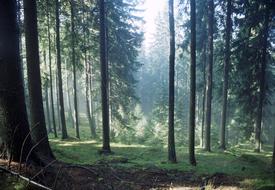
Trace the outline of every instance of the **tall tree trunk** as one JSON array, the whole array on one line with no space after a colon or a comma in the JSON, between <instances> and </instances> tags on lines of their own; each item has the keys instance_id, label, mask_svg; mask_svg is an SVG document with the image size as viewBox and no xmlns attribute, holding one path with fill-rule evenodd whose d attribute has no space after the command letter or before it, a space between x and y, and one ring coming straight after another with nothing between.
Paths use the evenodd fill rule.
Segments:
<instances>
[{"instance_id":1,"label":"tall tree trunk","mask_svg":"<svg viewBox=\"0 0 275 190\"><path fill-rule=\"evenodd\" d=\"M69 81L69 70L67 62L65 62L66 64L66 86L67 90L66 91L67 99L68 113L69 111L68 116L69 120L72 125L70 126L74 127L73 123L74 123L72 111L71 102L70 94Z\"/></svg>"},{"instance_id":2,"label":"tall tree trunk","mask_svg":"<svg viewBox=\"0 0 275 190\"><path fill-rule=\"evenodd\" d=\"M273 146L273 150L272 163L272 167L275 172L275 134L274 136L274 141Z\"/></svg>"},{"instance_id":3,"label":"tall tree trunk","mask_svg":"<svg viewBox=\"0 0 275 190\"><path fill-rule=\"evenodd\" d=\"M262 41L261 58L260 69L261 67L260 76L260 82L259 80L260 85L259 100L256 122L255 135L255 142L256 142L255 146L255 150L256 152L260 152L261 146L261 136L262 118L263 106L263 102L265 98L265 90L266 86L265 82L266 72L266 54L268 42L268 38L269 20L269 8L267 4L266 6L265 15L264 26L263 24Z\"/></svg>"},{"instance_id":4,"label":"tall tree trunk","mask_svg":"<svg viewBox=\"0 0 275 190\"><path fill-rule=\"evenodd\" d=\"M58 82L58 73L56 69L55 78L55 82L56 86L55 84L56 89L55 87L56 93L56 107L58 111L57 112L57 129L60 133L61 129L61 124L60 113L59 109L60 111L60 103L59 103L60 101L59 96L59 92L58 87L59 89L58 85L59 87Z\"/></svg>"},{"instance_id":5,"label":"tall tree trunk","mask_svg":"<svg viewBox=\"0 0 275 190\"><path fill-rule=\"evenodd\" d=\"M22 161L24 162L28 153L29 153L32 147L31 138L27 138L21 155L21 148L23 145L24 139L29 135L29 124L28 124L23 84L22 71L20 64L18 26L16 20L16 0L10 0L8 1L0 1L0 58L0 108L0 128L1 150L4 153L14 161L20 161L20 157L22 157Z\"/></svg>"},{"instance_id":6,"label":"tall tree trunk","mask_svg":"<svg viewBox=\"0 0 275 190\"><path fill-rule=\"evenodd\" d=\"M49 9L50 5L49 4L49 0L47 0L47 8L46 6L47 12L47 27L48 45L48 50L49 68L49 75L50 93L50 97L51 111L52 121L54 133L55 138L57 138L57 131L56 127L55 112L54 106L53 89L53 81L52 76L53 78L52 69L52 64L51 47L51 42L50 25L50 14Z\"/></svg>"},{"instance_id":7,"label":"tall tree trunk","mask_svg":"<svg viewBox=\"0 0 275 190\"><path fill-rule=\"evenodd\" d=\"M169 0L169 20L170 40L170 47L169 66L169 113L168 126L169 124L168 133L168 160L173 163L177 163L176 156L175 146L174 129L174 94L175 88L174 90L175 66L175 36L174 17L174 0Z\"/></svg>"},{"instance_id":8,"label":"tall tree trunk","mask_svg":"<svg viewBox=\"0 0 275 190\"><path fill-rule=\"evenodd\" d=\"M61 62L60 42L60 27L59 8L59 0L55 0L56 4L56 42L57 60L57 65L58 77L59 103L60 104L59 107L61 121L62 137L60 138L64 139L68 138L68 136L66 126L65 116L64 109L63 90L62 81Z\"/></svg>"},{"instance_id":9,"label":"tall tree trunk","mask_svg":"<svg viewBox=\"0 0 275 190\"><path fill-rule=\"evenodd\" d=\"M93 85L92 87L93 82L92 78L93 70L92 63L90 60L89 65L89 79L90 95L90 104L91 116L93 129L92 127L91 131L92 129L91 133L94 134L95 134L95 138L97 137L96 132L96 122L94 110L94 105L95 107L93 100Z\"/></svg>"},{"instance_id":10,"label":"tall tree trunk","mask_svg":"<svg viewBox=\"0 0 275 190\"><path fill-rule=\"evenodd\" d=\"M71 11L71 22L72 42L72 56L73 74L73 80L74 98L74 122L76 133L76 138L80 139L79 128L79 123L78 108L77 91L76 74L76 68L75 51L75 31L74 14L74 2L75 1L71 0L71 7L70 5Z\"/></svg>"},{"instance_id":11,"label":"tall tree trunk","mask_svg":"<svg viewBox=\"0 0 275 190\"><path fill-rule=\"evenodd\" d=\"M191 61L190 68L190 97L189 118L189 158L190 164L195 165L196 165L195 152L195 125L196 125L195 121L196 93L196 1L194 0L190 0L191 12L191 39L190 50L191 52L190 57Z\"/></svg>"},{"instance_id":12,"label":"tall tree trunk","mask_svg":"<svg viewBox=\"0 0 275 190\"><path fill-rule=\"evenodd\" d=\"M205 150L207 151L211 151L211 142L210 144L211 138L211 112L212 92L212 83L213 57L213 34L214 14L214 4L213 0L208 0L208 57L207 72L206 91L206 118L205 139Z\"/></svg>"},{"instance_id":13,"label":"tall tree trunk","mask_svg":"<svg viewBox=\"0 0 275 190\"><path fill-rule=\"evenodd\" d=\"M45 101L47 117L46 116L47 120L48 132L51 133L52 133L52 130L50 116L49 100L48 92L49 84L48 78L45 80L47 80L44 87ZM47 70L46 56L46 52L44 50L43 54L44 60L45 70Z\"/></svg>"},{"instance_id":14,"label":"tall tree trunk","mask_svg":"<svg viewBox=\"0 0 275 190\"><path fill-rule=\"evenodd\" d=\"M206 100L205 102L206 98L206 61L207 63L206 58L206 43L204 42L202 55L203 59L203 86L202 103L202 115L201 132L201 137L200 144L202 149L204 146L204 134L205 118L205 108Z\"/></svg>"},{"instance_id":15,"label":"tall tree trunk","mask_svg":"<svg viewBox=\"0 0 275 190\"><path fill-rule=\"evenodd\" d=\"M89 124L91 132L91 137L94 138L96 137L92 119L91 115L90 106L91 105L89 99L90 92L89 85L89 81L90 65L89 67L87 59L87 55L86 50L84 54L85 60L84 59L85 63L85 91L86 107L86 111Z\"/></svg>"},{"instance_id":16,"label":"tall tree trunk","mask_svg":"<svg viewBox=\"0 0 275 190\"><path fill-rule=\"evenodd\" d=\"M227 104L228 98L228 82L229 68L231 52L230 48L231 32L232 27L231 20L231 11L232 7L231 4L231 0L227 0L227 5L226 28L226 32L225 36L226 40L225 49L225 53L224 72L224 80L223 89L222 112L221 125L220 144L221 142L220 147L223 150L227 149L226 148L226 141L225 137L226 127Z\"/></svg>"},{"instance_id":17,"label":"tall tree trunk","mask_svg":"<svg viewBox=\"0 0 275 190\"><path fill-rule=\"evenodd\" d=\"M32 141L33 139L34 144L37 144L37 150L45 156L52 159L54 158L49 143L47 133L44 113L43 104L42 91L41 86L41 82L39 54L38 40L37 23L37 19L36 0L24 0L25 35L27 60L28 84L29 93L30 101L31 131Z\"/></svg>"},{"instance_id":18,"label":"tall tree trunk","mask_svg":"<svg viewBox=\"0 0 275 190\"><path fill-rule=\"evenodd\" d=\"M108 69L106 57L106 35L105 6L105 0L101 0L99 3L100 21L100 53L101 73L101 86L102 116L103 136L103 143L102 152L105 153L109 153L111 152L110 145L110 138L109 113L108 91Z\"/></svg>"}]
</instances>

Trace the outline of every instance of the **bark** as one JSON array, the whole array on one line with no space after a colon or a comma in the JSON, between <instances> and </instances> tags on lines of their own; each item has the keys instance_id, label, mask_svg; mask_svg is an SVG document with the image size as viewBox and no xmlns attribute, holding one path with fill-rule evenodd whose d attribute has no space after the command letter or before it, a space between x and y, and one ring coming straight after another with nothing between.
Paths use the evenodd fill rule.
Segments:
<instances>
[{"instance_id":1,"label":"bark","mask_svg":"<svg viewBox=\"0 0 275 190\"><path fill-rule=\"evenodd\" d=\"M22 71L20 64L19 45L19 29L16 20L16 0L11 0L7 1L0 1L0 58L0 122L0 128L1 150L14 161L20 161L20 154L22 157L22 161L24 162L28 153L32 146L31 138L27 138L27 139L21 155L21 149L24 139L29 133L29 126L27 118L26 106L25 101L23 84Z\"/></svg>"},{"instance_id":2,"label":"bark","mask_svg":"<svg viewBox=\"0 0 275 190\"><path fill-rule=\"evenodd\" d=\"M266 5L265 17L264 22L262 40L261 60L260 67L261 68L260 75L260 82L259 80L260 86L259 101L256 121L255 136L255 142L256 142L255 146L255 150L256 152L260 152L261 146L261 136L262 120L263 104L265 97L265 93L266 83L265 79L266 75L266 54L268 42L268 38L269 18L269 7Z\"/></svg>"},{"instance_id":3,"label":"bark","mask_svg":"<svg viewBox=\"0 0 275 190\"><path fill-rule=\"evenodd\" d=\"M92 125L94 127L90 129L92 130L91 133L94 134L95 134L95 138L97 137L96 132L96 121L94 111L93 96L93 89L92 85L93 83L92 76L93 70L92 72L93 67L92 66L92 62L90 62L89 65L89 78L90 94L90 107L91 113Z\"/></svg>"},{"instance_id":4,"label":"bark","mask_svg":"<svg viewBox=\"0 0 275 190\"><path fill-rule=\"evenodd\" d=\"M37 23L37 19L36 0L24 0L24 14L25 22L24 20L25 28L25 32L26 54L27 63L28 83L29 95L30 105L30 109L31 127L30 125L31 132L31 136L34 144L38 144L37 148L40 153L49 158L54 158L49 143L47 133L44 113L43 104L41 81L39 54L38 39Z\"/></svg>"},{"instance_id":5,"label":"bark","mask_svg":"<svg viewBox=\"0 0 275 190\"><path fill-rule=\"evenodd\" d=\"M274 136L274 140L273 147L273 151L272 162L272 166L275 171L275 134Z\"/></svg>"},{"instance_id":6,"label":"bark","mask_svg":"<svg viewBox=\"0 0 275 190\"><path fill-rule=\"evenodd\" d=\"M53 77L52 70L52 64L51 47L51 42L50 27L49 6L50 8L49 1L50 0L47 0L47 27L48 45L48 49L49 67L49 75L50 93L50 97L51 111L52 121L54 133L55 138L57 138L56 120L55 119L54 101L53 94L53 80L52 75Z\"/></svg>"},{"instance_id":7,"label":"bark","mask_svg":"<svg viewBox=\"0 0 275 190\"><path fill-rule=\"evenodd\" d=\"M59 99L60 101L59 96L59 92L58 87L59 89L58 84L58 74L56 70L55 77L55 85L56 89L55 87L56 93L56 107L58 111L57 112L57 130L60 131L61 131L61 124L60 113L59 109L60 111L60 106Z\"/></svg>"},{"instance_id":8,"label":"bark","mask_svg":"<svg viewBox=\"0 0 275 190\"><path fill-rule=\"evenodd\" d=\"M174 90L175 74L175 36L174 15L174 0L169 0L169 20L170 40L170 45L169 66L169 111L168 126L169 124L168 133L168 160L173 163L177 163L176 156L175 146L174 129L174 98L175 92L174 94L175 88Z\"/></svg>"},{"instance_id":9,"label":"bark","mask_svg":"<svg viewBox=\"0 0 275 190\"><path fill-rule=\"evenodd\" d=\"M67 65L67 61L66 63L66 86L67 90L66 91L68 108L69 112L68 115L71 125L72 123L72 127L74 126L73 124L74 122L72 113L71 102L70 94L69 81L69 69Z\"/></svg>"},{"instance_id":10,"label":"bark","mask_svg":"<svg viewBox=\"0 0 275 190\"><path fill-rule=\"evenodd\" d=\"M45 80L47 80L45 85L44 88L45 100L46 110L47 120L48 132L51 133L52 133L52 130L50 116L49 100L49 92L48 94L49 83L48 79ZM43 55L44 59L45 69L45 71L47 67L46 58L46 52L44 51Z\"/></svg>"},{"instance_id":11,"label":"bark","mask_svg":"<svg viewBox=\"0 0 275 190\"><path fill-rule=\"evenodd\" d=\"M72 42L72 56L73 74L73 81L74 99L74 124L76 132L76 138L80 139L79 128L79 122L78 107L77 92L76 75L76 70L75 49L75 31L74 14L74 2L75 1L71 0L71 7L70 5L71 11L71 22Z\"/></svg>"},{"instance_id":12,"label":"bark","mask_svg":"<svg viewBox=\"0 0 275 190\"><path fill-rule=\"evenodd\" d=\"M200 145L201 143L201 148L205 147L204 146L204 137L205 115L205 108L206 100L205 102L206 96L206 43L204 43L203 52L202 51L203 61L203 83L204 81L202 100L203 98L202 103L202 115L201 132L201 140Z\"/></svg>"},{"instance_id":13,"label":"bark","mask_svg":"<svg viewBox=\"0 0 275 190\"><path fill-rule=\"evenodd\" d=\"M213 75L212 77L213 63L213 36L214 8L214 4L213 0L208 0L208 57L207 72L206 91L206 116L205 121L206 119L205 138L205 150L210 152L211 150L211 112L212 92L212 81Z\"/></svg>"},{"instance_id":14,"label":"bark","mask_svg":"<svg viewBox=\"0 0 275 190\"><path fill-rule=\"evenodd\" d=\"M195 125L196 125L195 121L196 109L195 111L196 105L196 4L195 0L190 0L191 12L191 39L190 50L191 52L190 57L191 61L190 68L190 97L189 118L189 160L190 164L195 165L196 165L195 152Z\"/></svg>"},{"instance_id":15,"label":"bark","mask_svg":"<svg viewBox=\"0 0 275 190\"><path fill-rule=\"evenodd\" d=\"M231 52L230 50L231 30L232 29L231 12L232 7L231 6L231 0L227 0L227 5L226 28L226 32L225 36L226 40L225 49L225 53L224 72L224 78L223 91L222 110L221 126L220 143L220 148L223 150L227 149L226 148L226 141L225 137L226 129L227 110L228 92L228 82L229 68Z\"/></svg>"},{"instance_id":16,"label":"bark","mask_svg":"<svg viewBox=\"0 0 275 190\"><path fill-rule=\"evenodd\" d=\"M61 61L60 42L60 27L59 8L59 0L54 1L56 2L56 42L57 60L57 64L58 80L59 102L59 109L61 122L62 136L61 138L64 139L68 138L68 136L66 126L65 116L64 109L63 90L62 78L61 65Z\"/></svg>"},{"instance_id":17,"label":"bark","mask_svg":"<svg viewBox=\"0 0 275 190\"><path fill-rule=\"evenodd\" d=\"M106 153L110 153L111 152L110 145L110 140L109 133L110 135L109 116L109 112L108 91L108 75L106 53L106 35L105 6L105 2L106 1L102 0L99 2L100 22L100 53L101 73L101 86L102 116L103 136L103 143L102 152Z\"/></svg>"}]
</instances>

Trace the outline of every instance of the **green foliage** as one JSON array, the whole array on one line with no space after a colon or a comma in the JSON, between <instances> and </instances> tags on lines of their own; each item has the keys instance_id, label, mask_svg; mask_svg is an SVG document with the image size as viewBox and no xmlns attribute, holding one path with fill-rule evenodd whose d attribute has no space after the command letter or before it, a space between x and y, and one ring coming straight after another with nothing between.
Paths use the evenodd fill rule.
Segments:
<instances>
[{"instance_id":1,"label":"green foliage","mask_svg":"<svg viewBox=\"0 0 275 190\"><path fill-rule=\"evenodd\" d=\"M256 153L252 151L252 145L248 144L242 144L232 148L224 152L220 152L217 148L210 153L197 148L196 150L198 165L194 167L188 164L188 157L186 147L178 147L177 150L179 159L177 165L166 162L167 146L162 146L160 142L156 142L152 145L131 144L131 145L116 143L111 144L114 154L109 156L99 155L98 152L101 146L100 141L88 140L89 139L77 140L72 139L64 141L57 139L50 138L50 143L57 158L65 162L81 164L86 164L107 163L115 167L121 167L142 169L151 168L158 168L170 170L188 171L192 171L200 175L211 175L218 172L227 174L236 178L240 179L242 187L250 188L251 187L260 187L264 185L275 185L274 178L269 167L271 159L271 147L264 147L264 151L261 153ZM80 136L85 136L84 133Z\"/></svg>"}]
</instances>

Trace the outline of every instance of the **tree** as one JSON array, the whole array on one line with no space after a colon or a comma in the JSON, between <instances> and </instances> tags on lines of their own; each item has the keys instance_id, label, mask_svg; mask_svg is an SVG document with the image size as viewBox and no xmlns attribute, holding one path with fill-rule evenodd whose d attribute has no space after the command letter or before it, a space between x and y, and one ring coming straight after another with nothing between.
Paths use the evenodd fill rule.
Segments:
<instances>
[{"instance_id":1,"label":"tree","mask_svg":"<svg viewBox=\"0 0 275 190\"><path fill-rule=\"evenodd\" d=\"M260 152L261 146L261 134L263 107L263 102L265 98L265 94L266 84L265 80L266 74L266 55L268 43L268 39L269 19L269 9L268 5L264 5L266 6L264 21L264 23L262 33L262 38L261 43L262 45L261 50L260 69L260 82L259 80L260 86L259 99L257 112L257 116L255 130L255 143L256 141L255 150L256 152Z\"/></svg>"},{"instance_id":2,"label":"tree","mask_svg":"<svg viewBox=\"0 0 275 190\"><path fill-rule=\"evenodd\" d=\"M191 61L190 68L190 98L189 117L189 160L192 165L196 165L195 152L195 117L196 97L196 2L195 0L191 0L190 2L191 10L191 35L190 52L191 50L190 57Z\"/></svg>"},{"instance_id":3,"label":"tree","mask_svg":"<svg viewBox=\"0 0 275 190\"><path fill-rule=\"evenodd\" d=\"M20 156L23 162L26 161L26 157L32 147L31 138L27 137L30 132L27 117L26 107L24 93L22 73L20 64L18 26L16 20L16 0L10 0L8 1L0 1L0 28L1 26L0 35L0 90L0 128L1 150L4 153L14 161L20 161ZM23 144L25 137L26 141L23 147ZM22 153L21 151L22 146Z\"/></svg>"},{"instance_id":4,"label":"tree","mask_svg":"<svg viewBox=\"0 0 275 190\"><path fill-rule=\"evenodd\" d=\"M205 118L206 122L205 135L205 150L207 151L211 151L210 143L211 137L211 111L212 91L212 81L213 75L212 77L213 63L213 35L214 15L214 4L213 0L208 0L208 57L207 72L206 91L206 114Z\"/></svg>"},{"instance_id":5,"label":"tree","mask_svg":"<svg viewBox=\"0 0 275 190\"><path fill-rule=\"evenodd\" d=\"M106 28L105 23L106 25L105 14L105 2L106 1L102 0L99 3L100 23L100 54L101 74L101 91L102 111L102 117L103 137L103 142L102 153L109 153L111 152L110 143L110 139L109 135L110 131L109 120L109 112L108 91L108 73L106 45Z\"/></svg>"},{"instance_id":6,"label":"tree","mask_svg":"<svg viewBox=\"0 0 275 190\"><path fill-rule=\"evenodd\" d=\"M226 23L226 29L225 40L226 38L225 47L225 55L224 66L223 81L223 87L222 114L221 128L220 141L220 148L224 150L226 149L225 133L226 123L227 108L228 92L228 78L229 74L230 54L231 54L230 47L230 43L232 26L231 15L231 8L232 10L231 0L227 0L227 4Z\"/></svg>"},{"instance_id":7,"label":"tree","mask_svg":"<svg viewBox=\"0 0 275 190\"><path fill-rule=\"evenodd\" d=\"M50 13L49 9L50 7L49 0L47 0L46 10L47 12L47 30L48 46L48 50L49 68L49 76L50 94L50 98L51 110L52 120L54 132L54 135L57 139L57 133L55 117L54 103L53 94L53 81L52 76L53 78L52 69L52 64L51 47L51 42L50 25Z\"/></svg>"},{"instance_id":8,"label":"tree","mask_svg":"<svg viewBox=\"0 0 275 190\"><path fill-rule=\"evenodd\" d=\"M273 147L273 151L272 162L272 166L275 171L275 134L274 136L274 140Z\"/></svg>"},{"instance_id":9,"label":"tree","mask_svg":"<svg viewBox=\"0 0 275 190\"><path fill-rule=\"evenodd\" d=\"M175 148L174 129L174 95L175 67L175 36L174 17L174 0L169 0L169 19L170 39L170 46L169 65L169 113L168 126L169 124L168 133L168 160L173 163L176 163L176 153Z\"/></svg>"},{"instance_id":10,"label":"tree","mask_svg":"<svg viewBox=\"0 0 275 190\"><path fill-rule=\"evenodd\" d=\"M43 102L41 84L40 64L39 57L38 37L37 26L37 19L36 0L24 0L25 34L26 48L27 60L28 82L30 106L31 126L30 125L31 130L31 134L33 142L38 145L38 151L42 153L45 156L53 159L54 157L51 150L48 139L46 126L43 106Z\"/></svg>"},{"instance_id":11,"label":"tree","mask_svg":"<svg viewBox=\"0 0 275 190\"><path fill-rule=\"evenodd\" d=\"M70 1L71 19L71 40L72 56L73 74L73 82L74 100L74 122L76 133L76 138L80 139L79 130L79 125L78 108L77 92L76 77L76 70L75 49L75 23L74 18L75 20L74 7L74 0L72 0Z\"/></svg>"},{"instance_id":12,"label":"tree","mask_svg":"<svg viewBox=\"0 0 275 190\"><path fill-rule=\"evenodd\" d=\"M59 9L60 9L59 0L55 0L56 4L56 43L57 62L57 66L58 82L58 90L59 108L61 123L62 137L60 138L64 139L68 138L68 136L66 126L65 116L64 109L63 90L62 81L61 62L60 42L60 26Z\"/></svg>"}]
</instances>

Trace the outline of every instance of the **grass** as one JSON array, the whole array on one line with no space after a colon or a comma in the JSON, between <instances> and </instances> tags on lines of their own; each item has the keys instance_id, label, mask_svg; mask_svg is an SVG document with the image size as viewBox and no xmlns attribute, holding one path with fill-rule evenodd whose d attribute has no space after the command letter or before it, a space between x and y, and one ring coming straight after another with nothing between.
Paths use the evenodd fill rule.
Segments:
<instances>
[{"instance_id":1,"label":"grass","mask_svg":"<svg viewBox=\"0 0 275 190\"><path fill-rule=\"evenodd\" d=\"M260 153L253 152L253 148L248 145L244 144L234 147L224 152L218 150L214 150L211 152L206 152L199 148L196 148L197 167L191 166L188 162L188 154L187 147L177 147L177 153L178 163L174 164L167 162L167 148L159 145L143 145L137 144L127 145L119 143L111 143L112 150L115 154L107 156L99 155L98 151L101 147L101 142L89 139L90 132L88 127L82 127L81 131L81 140L77 140L72 138L65 140L56 139L50 136L50 143L57 158L65 162L79 164L94 164L98 162L109 162L116 167L137 168L143 169L150 168L156 168L188 172L192 171L199 175L211 175L215 173L224 173L241 179L241 186L250 189L258 189L264 186L268 186L275 187L275 178L270 169L271 158L272 156L271 147L266 147L265 150ZM128 158L128 163L111 162L114 160L118 160L122 158ZM69 128L68 132L72 137L74 133L73 128Z\"/></svg>"}]
</instances>

